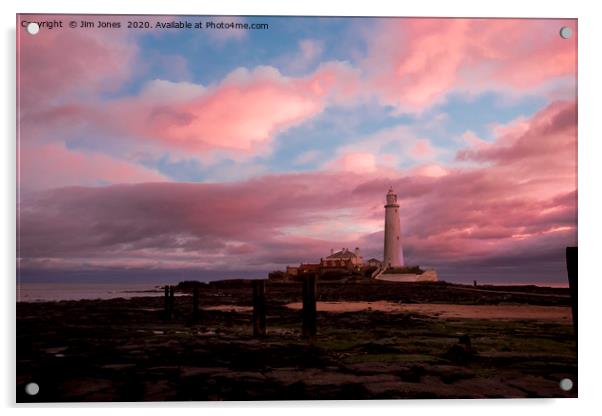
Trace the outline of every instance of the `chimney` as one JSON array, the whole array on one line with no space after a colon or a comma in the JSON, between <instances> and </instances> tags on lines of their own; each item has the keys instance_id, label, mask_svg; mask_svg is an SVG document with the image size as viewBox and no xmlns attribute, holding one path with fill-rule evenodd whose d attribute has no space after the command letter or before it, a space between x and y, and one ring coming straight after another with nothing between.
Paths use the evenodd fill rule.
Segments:
<instances>
[{"instance_id":1,"label":"chimney","mask_svg":"<svg viewBox=\"0 0 602 416\"><path fill-rule=\"evenodd\" d=\"M330 252L331 255L334 254L334 249L332 248L331 247Z\"/></svg>"}]
</instances>

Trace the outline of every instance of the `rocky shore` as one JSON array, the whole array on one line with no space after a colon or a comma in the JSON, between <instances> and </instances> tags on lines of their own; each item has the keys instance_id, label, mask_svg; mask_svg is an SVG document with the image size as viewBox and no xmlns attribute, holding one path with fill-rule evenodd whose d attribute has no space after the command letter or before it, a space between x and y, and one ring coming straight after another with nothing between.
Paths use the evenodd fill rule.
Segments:
<instances>
[{"instance_id":1,"label":"rocky shore","mask_svg":"<svg viewBox=\"0 0 602 416\"><path fill-rule=\"evenodd\" d=\"M475 287L433 282L415 283L367 282L352 284L318 283L318 336L312 341L301 338L301 312L291 305L301 302L301 284L267 282L267 338L254 338L251 324L252 288L248 281L226 281L199 285L200 315L195 323L191 318L191 284L179 286L172 319L165 320L162 297L27 303L17 303L17 402L220 400L359 399L529 397L577 397L577 360L568 289L530 287ZM38 396L27 396L23 386L34 381L41 387ZM575 387L567 392L558 387L563 378L572 378ZM326 305L344 305L333 309Z\"/></svg>"}]
</instances>

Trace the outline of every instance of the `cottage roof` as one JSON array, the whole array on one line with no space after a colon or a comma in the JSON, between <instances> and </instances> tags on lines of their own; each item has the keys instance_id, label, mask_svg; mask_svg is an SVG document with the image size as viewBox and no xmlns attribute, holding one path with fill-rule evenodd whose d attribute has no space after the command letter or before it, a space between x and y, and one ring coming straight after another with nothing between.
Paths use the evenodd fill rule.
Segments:
<instances>
[{"instance_id":1,"label":"cottage roof","mask_svg":"<svg viewBox=\"0 0 602 416\"><path fill-rule=\"evenodd\" d=\"M326 259L346 259L358 257L355 253L355 252L351 251L346 248L327 256Z\"/></svg>"}]
</instances>

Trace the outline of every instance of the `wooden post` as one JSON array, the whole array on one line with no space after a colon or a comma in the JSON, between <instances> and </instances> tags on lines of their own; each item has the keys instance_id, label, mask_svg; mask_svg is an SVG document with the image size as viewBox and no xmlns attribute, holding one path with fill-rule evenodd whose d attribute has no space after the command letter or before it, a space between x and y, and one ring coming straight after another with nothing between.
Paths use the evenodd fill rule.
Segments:
<instances>
[{"instance_id":1,"label":"wooden post","mask_svg":"<svg viewBox=\"0 0 602 416\"><path fill-rule=\"evenodd\" d=\"M578 247L566 247L566 262L572 306L572 314L575 337L577 340L578 322L578 274Z\"/></svg>"},{"instance_id":2,"label":"wooden post","mask_svg":"<svg viewBox=\"0 0 602 416\"><path fill-rule=\"evenodd\" d=\"M175 287L170 285L169 288L169 319L172 319L174 314L174 297Z\"/></svg>"},{"instance_id":3,"label":"wooden post","mask_svg":"<svg viewBox=\"0 0 602 416\"><path fill-rule=\"evenodd\" d=\"M316 325L317 312L316 303L317 279L315 274L310 274L305 277L303 283L303 321L302 334L304 338L313 339L317 333L317 323Z\"/></svg>"},{"instance_id":4,"label":"wooden post","mask_svg":"<svg viewBox=\"0 0 602 416\"><path fill-rule=\"evenodd\" d=\"M253 314L252 318L253 322L253 337L262 337L266 336L266 308L265 285L265 280L253 280Z\"/></svg>"},{"instance_id":5,"label":"wooden post","mask_svg":"<svg viewBox=\"0 0 602 416\"><path fill-rule=\"evenodd\" d=\"M477 287L477 282L475 279L473 282L473 286L476 287Z\"/></svg>"},{"instance_id":6,"label":"wooden post","mask_svg":"<svg viewBox=\"0 0 602 416\"><path fill-rule=\"evenodd\" d=\"M170 306L169 291L169 287L167 284L164 288L164 316L166 320L170 320L171 318Z\"/></svg>"},{"instance_id":7,"label":"wooden post","mask_svg":"<svg viewBox=\"0 0 602 416\"><path fill-rule=\"evenodd\" d=\"M199 318L199 289L196 285L193 290L192 303L192 322L194 323L198 322Z\"/></svg>"}]
</instances>

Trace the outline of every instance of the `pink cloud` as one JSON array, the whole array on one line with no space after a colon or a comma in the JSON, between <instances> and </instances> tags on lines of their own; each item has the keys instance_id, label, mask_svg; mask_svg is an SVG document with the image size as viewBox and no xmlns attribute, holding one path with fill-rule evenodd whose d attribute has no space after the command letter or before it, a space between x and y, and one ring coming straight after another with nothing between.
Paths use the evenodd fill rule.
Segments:
<instances>
[{"instance_id":1,"label":"pink cloud","mask_svg":"<svg viewBox=\"0 0 602 416\"><path fill-rule=\"evenodd\" d=\"M418 139L415 144L410 151L410 153L414 158L419 159L427 159L433 157L436 153L434 148L431 145L429 139Z\"/></svg>"},{"instance_id":2,"label":"pink cloud","mask_svg":"<svg viewBox=\"0 0 602 416\"><path fill-rule=\"evenodd\" d=\"M323 109L319 95L307 89L308 83L287 79L271 68L259 68L251 73L245 70L240 70L232 74L216 89L194 100L171 106L164 107L157 105L144 115L146 123L140 120L140 127L147 127L145 134L152 137L157 132L161 132L155 139L168 141L170 145L203 151L214 148L246 152L254 152L268 142L279 131L313 116Z\"/></svg>"},{"instance_id":3,"label":"pink cloud","mask_svg":"<svg viewBox=\"0 0 602 416\"><path fill-rule=\"evenodd\" d=\"M344 64L331 63L319 67L315 72L306 77L294 78L284 76L273 67L258 67L251 71L241 67L233 71L216 85L205 86L186 82L172 82L161 80L153 80L144 87L139 95L106 102L101 105L93 104L80 106L68 105L52 107L32 116L27 128L34 128L38 124L52 124L56 132L61 126L73 131L73 120L63 115L75 111L86 112L86 120L97 134L100 130L122 137L140 146L140 139L148 145L209 159L217 152L225 152L231 157L242 157L269 152L271 143L278 133L308 120L320 113L331 102L342 102L355 95L354 85L348 81L355 77L353 70Z\"/></svg>"},{"instance_id":4,"label":"pink cloud","mask_svg":"<svg viewBox=\"0 0 602 416\"><path fill-rule=\"evenodd\" d=\"M513 176L525 184L516 192L535 193L542 198L552 197L555 192L568 192L576 188L577 153L577 107L575 101L569 102L554 102L527 121L521 120L497 131L502 134L497 138L495 145L470 147L457 153L457 159L461 161L474 161L482 163L493 163L495 167L494 173L501 176Z\"/></svg>"},{"instance_id":5,"label":"pink cloud","mask_svg":"<svg viewBox=\"0 0 602 416\"><path fill-rule=\"evenodd\" d=\"M100 89L108 91L117 89L132 73L132 68L138 49L132 36L124 35L125 31L114 31L98 29L78 30L51 30L43 29L35 36L28 35L20 26L21 20L30 21L47 20L47 16L42 17L34 15L19 15L18 28L17 33L17 59L20 91L19 98L21 112L34 108L42 108L62 102L66 96L75 96L81 99L93 96ZM62 20L64 25L75 17L53 14L53 19Z\"/></svg>"},{"instance_id":6,"label":"pink cloud","mask_svg":"<svg viewBox=\"0 0 602 416\"><path fill-rule=\"evenodd\" d=\"M120 183L155 182L161 182L167 180L164 176L153 170L140 166L99 153L90 153L68 149L59 144L46 144L33 147L24 145L20 149L18 176L21 189L28 190L50 188L58 186L87 185L101 185Z\"/></svg>"},{"instance_id":7,"label":"pink cloud","mask_svg":"<svg viewBox=\"0 0 602 416\"><path fill-rule=\"evenodd\" d=\"M466 131L462 136L462 137L467 145L474 148L480 147L484 147L489 146L489 142L477 136L474 132L470 131Z\"/></svg>"},{"instance_id":8,"label":"pink cloud","mask_svg":"<svg viewBox=\"0 0 602 416\"><path fill-rule=\"evenodd\" d=\"M402 124L391 127L384 128L366 136L353 137L349 144L339 147L336 156L331 160L324 164L323 168L329 170L343 170L354 171L356 167L364 171L378 172L384 176L396 171L397 167L405 163L414 163L418 160L431 158L440 153L441 149L435 147L426 139L419 139L411 127Z\"/></svg>"},{"instance_id":9,"label":"pink cloud","mask_svg":"<svg viewBox=\"0 0 602 416\"><path fill-rule=\"evenodd\" d=\"M145 259L153 265L157 258L164 259L166 265L180 262L209 267L220 265L227 268L236 267L241 260L251 267L260 260L259 267L289 254L273 252L274 259L269 259L271 247L279 246L284 249L299 241L326 249L334 243L286 233L284 229L295 224L328 221L329 214L325 207L338 208L338 192L324 194L319 191L322 187L320 180L328 179L338 189L344 187L349 195L351 183L344 185L345 176L305 174L267 177L251 181L228 184L202 184L156 183L89 188L65 188L24 196L20 226L20 256L25 258L24 263L38 264L49 259L56 261L63 259L72 265L90 258L94 260L124 258L124 264L130 259ZM296 256L286 261L308 261L311 254L318 254L320 250L296 251ZM228 254L236 255L238 262L232 262ZM51 243L58 232L64 237Z\"/></svg>"},{"instance_id":10,"label":"pink cloud","mask_svg":"<svg viewBox=\"0 0 602 416\"><path fill-rule=\"evenodd\" d=\"M79 21L88 17L73 15L52 15L51 20L62 21L63 29L48 29L43 27L37 35L31 37L20 23L32 21L36 22L50 20L49 16L29 15L19 15L17 35L18 94L19 186L23 189L38 189L51 186L80 185L140 181L160 181L165 179L162 175L133 162L128 154L119 159L91 150L85 152L68 149L65 143L71 138L80 134L84 137L101 133L107 134L113 117L98 110L100 105L99 94L116 93L138 70L136 64L138 56L137 35L131 31L90 28L83 30L70 30L67 26L70 21ZM127 16L114 16L113 21L121 20L122 27L126 25Z\"/></svg>"},{"instance_id":11,"label":"pink cloud","mask_svg":"<svg viewBox=\"0 0 602 416\"><path fill-rule=\"evenodd\" d=\"M560 279L564 276L563 247L576 243L577 210L576 189L576 135L574 102L558 102L540 111L513 138L511 125L505 129L506 133L485 150L468 148L458 156L478 163L471 168L447 167L443 175L427 175L412 171L381 173L328 172L264 176L253 180L219 184L156 183L86 188L66 188L26 195L22 201L19 245L23 268L39 268L47 262L64 267L100 267L105 259L114 267L136 264L150 267L240 270L266 270L301 261L315 261L332 247L359 245L367 256L379 256L382 248L383 197L389 186L393 186L399 196L404 245L410 262L437 266L455 276L463 270L479 270L482 276L555 276Z\"/></svg>"},{"instance_id":12,"label":"pink cloud","mask_svg":"<svg viewBox=\"0 0 602 416\"><path fill-rule=\"evenodd\" d=\"M384 103L392 105L403 111L420 111L441 100L450 92L459 91L475 92L490 89L499 90L503 88L523 92L540 87L551 80L569 76L576 77L576 35L577 29L575 20L488 19L398 19L384 21L380 30L370 36L370 51L363 65L370 84ZM558 35L561 26L570 26L575 34L570 40L563 39Z\"/></svg>"},{"instance_id":13,"label":"pink cloud","mask_svg":"<svg viewBox=\"0 0 602 416\"><path fill-rule=\"evenodd\" d=\"M441 165L432 163L433 164L429 164L419 165L411 169L407 175L414 176L441 177L447 175L450 171Z\"/></svg>"},{"instance_id":14,"label":"pink cloud","mask_svg":"<svg viewBox=\"0 0 602 416\"><path fill-rule=\"evenodd\" d=\"M364 152L360 151L356 152L349 151L351 152L346 152L339 157L331 161L326 165L326 169L334 171L347 171L357 173L373 173L377 168L375 155L370 152Z\"/></svg>"},{"instance_id":15,"label":"pink cloud","mask_svg":"<svg viewBox=\"0 0 602 416\"><path fill-rule=\"evenodd\" d=\"M494 25L489 24L488 20L477 21L478 29L481 34L480 39L472 45L475 60L481 59L477 66L477 71L468 71L467 76L474 76L482 82L500 82L514 87L520 90L532 88L552 78L566 76L576 76L577 66L577 20L565 20L549 19L535 20L509 19L496 21ZM568 40L559 37L560 28L566 25L572 29L574 35Z\"/></svg>"},{"instance_id":16,"label":"pink cloud","mask_svg":"<svg viewBox=\"0 0 602 416\"><path fill-rule=\"evenodd\" d=\"M132 173L145 171L136 162L140 153L154 154L193 155L208 163L224 154L231 158L239 159L270 151L270 146L276 134L290 127L301 123L320 113L330 101L344 99L351 91L337 86L340 78L349 77L351 72L345 65L335 63L322 66L309 76L301 78L285 77L272 67L257 67L252 72L242 67L232 72L218 84L206 86L187 82L151 81L135 96L100 103L93 99L83 101L78 98L70 102L68 92L62 91L60 97L67 97L64 101L34 105L28 103L32 96L29 90L22 91L28 98L21 103L19 141L30 146L37 141L42 146L49 144L64 148L64 141L74 137L103 137L103 149L115 147L120 150L122 162L129 161ZM52 164L40 164L34 171L43 184L70 185L83 175L76 175L71 179L52 170ZM99 153L94 164L80 164L85 178L101 172L98 165L104 160L108 163L105 172L115 167L107 153ZM77 74L83 80L94 75ZM132 178L143 178L149 175L133 175ZM45 180L52 175L56 177L55 181ZM97 177L98 182L105 181L104 177ZM58 178L66 180L62 184ZM51 169L43 173L44 168Z\"/></svg>"}]
</instances>

